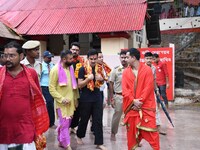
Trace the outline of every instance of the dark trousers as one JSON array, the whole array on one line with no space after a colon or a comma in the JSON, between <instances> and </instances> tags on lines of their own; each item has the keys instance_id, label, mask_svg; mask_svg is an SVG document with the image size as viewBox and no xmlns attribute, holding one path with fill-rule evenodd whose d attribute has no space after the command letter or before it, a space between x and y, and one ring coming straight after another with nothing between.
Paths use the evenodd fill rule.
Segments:
<instances>
[{"instance_id":1,"label":"dark trousers","mask_svg":"<svg viewBox=\"0 0 200 150\"><path fill-rule=\"evenodd\" d=\"M87 125L91 115L92 115L92 122L94 130L95 135L95 139L94 144L97 145L102 145L103 143L103 126L102 122L103 108L103 104L101 100L100 100L96 102L81 102L79 103L80 111L80 121L78 126L77 135L80 138L86 137L85 136L87 128Z\"/></svg>"},{"instance_id":2,"label":"dark trousers","mask_svg":"<svg viewBox=\"0 0 200 150\"><path fill-rule=\"evenodd\" d=\"M163 86L158 86L160 95L161 95L163 99L166 106L168 106L168 101L166 93L166 85L161 85Z\"/></svg>"},{"instance_id":3,"label":"dark trousers","mask_svg":"<svg viewBox=\"0 0 200 150\"><path fill-rule=\"evenodd\" d=\"M73 118L72 119L71 126L69 127L73 128L77 127L79 123L80 117L80 111L79 104L78 106L74 112Z\"/></svg>"},{"instance_id":4,"label":"dark trousers","mask_svg":"<svg viewBox=\"0 0 200 150\"><path fill-rule=\"evenodd\" d=\"M54 125L55 121L55 117L54 106L54 100L50 93L49 92L49 88L45 86L41 86L43 95L45 97L46 101L46 106L48 111L50 123L50 127Z\"/></svg>"},{"instance_id":5,"label":"dark trousers","mask_svg":"<svg viewBox=\"0 0 200 150\"><path fill-rule=\"evenodd\" d=\"M100 91L101 98L103 105L103 109L104 107L104 95L103 91ZM93 125L92 120L90 120L91 122L91 130L90 128L91 132L94 132L94 129ZM103 119L103 112L102 114L102 121Z\"/></svg>"},{"instance_id":6,"label":"dark trousers","mask_svg":"<svg viewBox=\"0 0 200 150\"><path fill-rule=\"evenodd\" d=\"M104 93L105 92L101 91L100 90L101 96L102 103L104 103Z\"/></svg>"}]
</instances>

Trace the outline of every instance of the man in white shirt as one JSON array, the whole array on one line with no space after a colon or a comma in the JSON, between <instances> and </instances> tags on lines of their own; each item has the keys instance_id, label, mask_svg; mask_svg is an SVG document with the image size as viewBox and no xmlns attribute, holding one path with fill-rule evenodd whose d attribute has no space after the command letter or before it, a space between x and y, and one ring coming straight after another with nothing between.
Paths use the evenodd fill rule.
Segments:
<instances>
[{"instance_id":1,"label":"man in white shirt","mask_svg":"<svg viewBox=\"0 0 200 150\"><path fill-rule=\"evenodd\" d=\"M26 57L20 62L23 64L27 66L27 67L34 68L40 78L41 72L41 62L34 60L39 58L39 54L40 42L35 40L30 40L26 42L25 42L22 47L25 51Z\"/></svg>"}]
</instances>

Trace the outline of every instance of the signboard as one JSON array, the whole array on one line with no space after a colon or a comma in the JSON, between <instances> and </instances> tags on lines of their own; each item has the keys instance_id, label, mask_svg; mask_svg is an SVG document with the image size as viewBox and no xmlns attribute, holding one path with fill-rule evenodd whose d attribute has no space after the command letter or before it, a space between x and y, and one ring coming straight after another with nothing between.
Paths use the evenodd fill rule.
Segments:
<instances>
[{"instance_id":1,"label":"signboard","mask_svg":"<svg viewBox=\"0 0 200 150\"><path fill-rule=\"evenodd\" d=\"M170 87L171 88L167 89L167 96L168 100L174 100L174 51L173 47L168 47L164 48L143 48L139 49L141 53L141 57L140 61L143 62L144 62L144 54L147 52L152 52L153 54L156 53L159 55L160 61L164 62L168 65L167 66L169 77L169 83Z\"/></svg>"}]
</instances>

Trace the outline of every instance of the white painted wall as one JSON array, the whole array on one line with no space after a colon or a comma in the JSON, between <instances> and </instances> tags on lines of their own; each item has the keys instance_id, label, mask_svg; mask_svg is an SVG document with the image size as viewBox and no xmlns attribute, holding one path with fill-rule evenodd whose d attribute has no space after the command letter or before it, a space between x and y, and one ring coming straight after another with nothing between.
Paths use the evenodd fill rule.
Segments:
<instances>
[{"instance_id":1,"label":"white painted wall","mask_svg":"<svg viewBox=\"0 0 200 150\"><path fill-rule=\"evenodd\" d=\"M160 30L162 31L169 30L182 29L195 28L199 28L200 26L200 17L188 17L186 18L175 18L165 19L159 20L160 26Z\"/></svg>"},{"instance_id":2,"label":"white painted wall","mask_svg":"<svg viewBox=\"0 0 200 150\"><path fill-rule=\"evenodd\" d=\"M133 31L132 34L133 41L132 39L133 45L133 47L136 48L140 48L141 47L142 48L147 47L148 44L147 37L145 24L142 29L143 30L137 31Z\"/></svg>"},{"instance_id":3,"label":"white painted wall","mask_svg":"<svg viewBox=\"0 0 200 150\"><path fill-rule=\"evenodd\" d=\"M101 41L101 50L104 55L110 55L119 53L122 50L120 49L128 48L128 39L124 38L102 38Z\"/></svg>"}]
</instances>

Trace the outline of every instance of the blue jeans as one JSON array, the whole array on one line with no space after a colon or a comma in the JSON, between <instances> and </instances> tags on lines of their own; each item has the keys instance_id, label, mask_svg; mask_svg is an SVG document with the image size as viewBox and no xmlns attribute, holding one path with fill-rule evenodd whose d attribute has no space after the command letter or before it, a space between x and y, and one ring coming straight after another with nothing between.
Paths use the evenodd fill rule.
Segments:
<instances>
[{"instance_id":1,"label":"blue jeans","mask_svg":"<svg viewBox=\"0 0 200 150\"><path fill-rule=\"evenodd\" d=\"M168 106L168 101L166 93L166 85L161 85L163 86L158 86L160 95L161 95L163 99L166 106Z\"/></svg>"}]
</instances>

